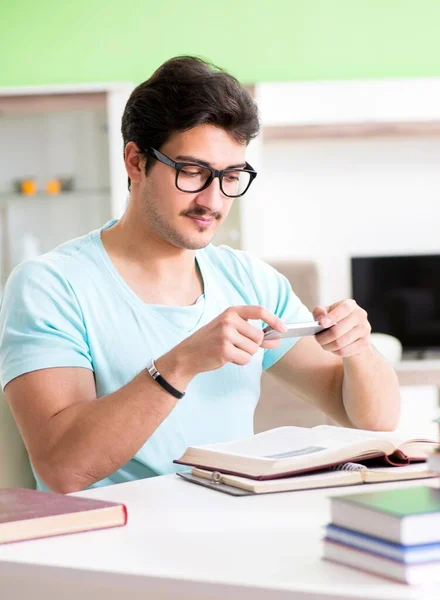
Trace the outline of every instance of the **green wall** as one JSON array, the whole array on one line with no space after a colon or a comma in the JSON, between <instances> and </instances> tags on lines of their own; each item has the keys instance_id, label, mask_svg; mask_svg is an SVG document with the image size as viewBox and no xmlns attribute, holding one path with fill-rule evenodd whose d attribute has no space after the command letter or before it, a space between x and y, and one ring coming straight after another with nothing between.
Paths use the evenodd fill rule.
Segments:
<instances>
[{"instance_id":1,"label":"green wall","mask_svg":"<svg viewBox=\"0 0 440 600\"><path fill-rule=\"evenodd\" d=\"M171 56L185 53L202 55L228 69L244 82L278 80L371 78L440 76L440 0L216 0L27 0L0 0L0 86L52 83L106 81L140 81L146 79L159 64Z\"/></svg>"}]
</instances>

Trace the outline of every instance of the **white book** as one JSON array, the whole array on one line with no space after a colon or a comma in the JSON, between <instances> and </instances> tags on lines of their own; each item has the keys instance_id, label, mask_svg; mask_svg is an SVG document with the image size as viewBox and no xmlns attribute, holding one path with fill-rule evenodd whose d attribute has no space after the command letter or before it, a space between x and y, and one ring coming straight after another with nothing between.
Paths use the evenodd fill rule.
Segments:
<instances>
[{"instance_id":1,"label":"white book","mask_svg":"<svg viewBox=\"0 0 440 600\"><path fill-rule=\"evenodd\" d=\"M440 561L411 564L406 564L368 552L356 549L355 548L331 541L327 540L324 543L324 558L334 562L379 575L405 583L412 584L424 584L436 582L440 582Z\"/></svg>"},{"instance_id":2,"label":"white book","mask_svg":"<svg viewBox=\"0 0 440 600\"><path fill-rule=\"evenodd\" d=\"M440 476L440 452L437 451L429 456L428 459L428 467L430 471L435 472Z\"/></svg>"},{"instance_id":3,"label":"white book","mask_svg":"<svg viewBox=\"0 0 440 600\"><path fill-rule=\"evenodd\" d=\"M277 428L242 439L229 442L190 447L174 462L212 471L257 479L267 479L319 470L347 462L360 462L372 459L382 459L384 465L398 465L426 461L428 455L436 447L437 442L425 439L409 439L395 432L377 432L322 425L311 428L289 426Z\"/></svg>"}]
</instances>

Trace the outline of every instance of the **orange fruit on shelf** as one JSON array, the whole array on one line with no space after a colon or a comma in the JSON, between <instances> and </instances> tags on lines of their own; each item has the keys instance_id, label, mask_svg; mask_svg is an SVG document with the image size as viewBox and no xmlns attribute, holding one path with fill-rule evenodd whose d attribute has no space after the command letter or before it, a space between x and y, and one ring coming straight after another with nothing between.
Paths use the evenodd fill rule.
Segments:
<instances>
[{"instance_id":1,"label":"orange fruit on shelf","mask_svg":"<svg viewBox=\"0 0 440 600\"><path fill-rule=\"evenodd\" d=\"M21 182L21 190L24 195L29 195L27 196L33 195L37 193L37 184L35 180L30 179L26 179Z\"/></svg>"},{"instance_id":2,"label":"orange fruit on shelf","mask_svg":"<svg viewBox=\"0 0 440 600\"><path fill-rule=\"evenodd\" d=\"M49 194L56 195L54 194L59 194L61 190L61 182L57 179L52 179L46 182L46 192Z\"/></svg>"}]
</instances>

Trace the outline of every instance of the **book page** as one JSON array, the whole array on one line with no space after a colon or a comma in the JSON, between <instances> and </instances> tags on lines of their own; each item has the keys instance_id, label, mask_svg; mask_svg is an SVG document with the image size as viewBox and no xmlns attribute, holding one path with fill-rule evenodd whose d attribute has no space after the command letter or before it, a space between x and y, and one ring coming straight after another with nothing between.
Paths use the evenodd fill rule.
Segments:
<instances>
[{"instance_id":1,"label":"book page","mask_svg":"<svg viewBox=\"0 0 440 600\"><path fill-rule=\"evenodd\" d=\"M391 432L381 432L361 430L356 430L346 429L343 431L352 432L362 435L365 434L371 439L391 441L394 444L395 448L401 450L407 457L414 458L426 459L429 453L433 451L438 444L435 440L431 440L424 438L416 438L412 435L402 430L399 430ZM312 429L321 429L326 431L332 428L329 426L318 426ZM347 443L349 438L347 437Z\"/></svg>"},{"instance_id":2,"label":"book page","mask_svg":"<svg viewBox=\"0 0 440 600\"><path fill-rule=\"evenodd\" d=\"M290 426L285 426L257 434L246 439L223 443L202 446L198 448L228 454L259 458L276 459L291 458L318 453L327 450L335 450L368 440L378 440L386 442L380 445L391 452L396 447L393 441L393 434L379 433L333 426L320 426L309 428ZM377 445L372 443L373 448Z\"/></svg>"}]
</instances>

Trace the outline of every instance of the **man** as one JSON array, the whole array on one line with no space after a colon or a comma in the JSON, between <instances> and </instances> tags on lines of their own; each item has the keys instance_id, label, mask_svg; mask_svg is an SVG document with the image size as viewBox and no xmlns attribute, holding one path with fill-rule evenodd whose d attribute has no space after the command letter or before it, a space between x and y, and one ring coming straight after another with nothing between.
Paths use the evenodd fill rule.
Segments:
<instances>
[{"instance_id":1,"label":"man","mask_svg":"<svg viewBox=\"0 0 440 600\"><path fill-rule=\"evenodd\" d=\"M292 340L262 341L265 323L282 332L286 323L307 321L313 317L293 293L286 279L260 260L226 247L217 248L209 243L235 201L248 190L256 174L244 158L247 144L258 132L258 115L253 101L232 76L194 57L179 57L165 63L130 95L122 121L125 164L129 178L130 200L122 218L16 268L8 281L1 310L0 369L2 384L28 450L39 486L65 493L175 471L173 461L189 446L250 436L262 369L268 369L291 388L295 396L310 402L344 426L371 429L394 429L399 416L399 389L394 371L371 346L368 316L352 299L314 309L313 315L325 327L334 326L315 337Z\"/></svg>"}]
</instances>

